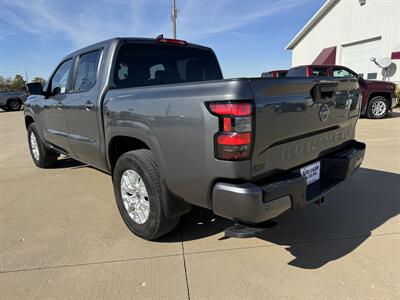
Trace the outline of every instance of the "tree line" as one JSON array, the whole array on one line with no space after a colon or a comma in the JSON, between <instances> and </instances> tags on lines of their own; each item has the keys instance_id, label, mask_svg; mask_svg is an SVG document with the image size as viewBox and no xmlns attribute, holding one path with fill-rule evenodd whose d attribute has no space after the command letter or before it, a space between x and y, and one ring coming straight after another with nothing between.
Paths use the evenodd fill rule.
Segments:
<instances>
[{"instance_id":1,"label":"tree line","mask_svg":"<svg viewBox=\"0 0 400 300\"><path fill-rule=\"evenodd\" d=\"M23 91L26 89L25 86L27 82L25 81L21 75L17 74L14 78L7 77L7 78L0 76L0 91ZM43 78L39 77L34 77L36 78L33 78L32 82L39 82L44 86L46 82Z\"/></svg>"}]
</instances>

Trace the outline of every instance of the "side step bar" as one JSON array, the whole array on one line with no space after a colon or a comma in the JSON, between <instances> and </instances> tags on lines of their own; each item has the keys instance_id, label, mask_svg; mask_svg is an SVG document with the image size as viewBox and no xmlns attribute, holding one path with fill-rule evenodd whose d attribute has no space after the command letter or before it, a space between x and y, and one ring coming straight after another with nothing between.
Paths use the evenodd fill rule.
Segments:
<instances>
[{"instance_id":1,"label":"side step bar","mask_svg":"<svg viewBox=\"0 0 400 300\"><path fill-rule=\"evenodd\" d=\"M279 223L269 220L259 224L250 225L246 225L238 223L230 227L225 230L225 238L247 238L256 237L265 232L279 228Z\"/></svg>"},{"instance_id":2,"label":"side step bar","mask_svg":"<svg viewBox=\"0 0 400 300\"><path fill-rule=\"evenodd\" d=\"M234 223L236 224L230 227L225 230L225 238L247 238L256 237L260 235L265 232L277 229L281 226L277 222L270 220L257 224L251 225L247 225L239 223ZM314 203L321 205L325 202L325 197L322 197Z\"/></svg>"}]
</instances>

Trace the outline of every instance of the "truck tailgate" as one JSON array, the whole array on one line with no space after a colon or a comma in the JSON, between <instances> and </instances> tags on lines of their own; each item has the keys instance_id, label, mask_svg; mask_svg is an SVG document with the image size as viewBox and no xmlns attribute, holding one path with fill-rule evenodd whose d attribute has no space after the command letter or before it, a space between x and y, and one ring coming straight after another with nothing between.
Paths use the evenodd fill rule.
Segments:
<instances>
[{"instance_id":1,"label":"truck tailgate","mask_svg":"<svg viewBox=\"0 0 400 300\"><path fill-rule=\"evenodd\" d=\"M306 164L331 151L348 141L353 139L355 126L359 116L360 104L360 92L357 81L352 79L344 79L340 80L325 78L318 80L311 78L249 78L252 89L255 105L255 137L252 160L252 179L258 179L285 170Z\"/></svg>"}]
</instances>

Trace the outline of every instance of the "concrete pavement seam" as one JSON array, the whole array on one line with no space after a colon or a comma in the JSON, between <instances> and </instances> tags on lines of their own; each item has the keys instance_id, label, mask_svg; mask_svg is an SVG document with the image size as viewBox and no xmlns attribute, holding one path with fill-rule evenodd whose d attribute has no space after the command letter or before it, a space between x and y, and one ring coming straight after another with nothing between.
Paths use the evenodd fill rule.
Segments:
<instances>
[{"instance_id":1,"label":"concrete pavement seam","mask_svg":"<svg viewBox=\"0 0 400 300\"><path fill-rule=\"evenodd\" d=\"M30 268L11 270L5 270L0 271L0 274L14 273L30 271L35 271L46 270L59 269L73 267L87 266L94 265L106 264L117 263L136 261L148 260L162 258L173 257L177 257L181 255L180 253L178 254L170 254L157 256L143 257L124 259L114 260L102 261L83 263L71 264L42 267Z\"/></svg>"},{"instance_id":2,"label":"concrete pavement seam","mask_svg":"<svg viewBox=\"0 0 400 300\"><path fill-rule=\"evenodd\" d=\"M257 246L242 247L211 250L207 250L190 252L185 252L185 255L189 255L209 253L241 250L245 250L261 248L272 247L283 247L288 246L315 243L320 243L332 241L349 240L354 239L367 238L371 238L381 236L400 235L400 232L394 232L392 233L386 233L371 235L364 235L348 237L327 239L322 240L304 241L289 243L282 245L272 244ZM84 263L64 265L30 268L12 270L8 270L0 271L0 274L15 273L19 272L34 271L44 270L59 269L63 268L84 266L105 264L126 262L133 261L149 260L153 259L171 257L177 257L184 254L170 254L166 255L135 258L115 260L103 261ZM187 279L186 268L186 262L185 265L185 274ZM182 248L183 246L183 238L182 240ZM188 289L189 292L189 286Z\"/></svg>"},{"instance_id":3,"label":"concrete pavement seam","mask_svg":"<svg viewBox=\"0 0 400 300\"><path fill-rule=\"evenodd\" d=\"M364 235L347 237L339 238L326 239L320 240L302 241L284 244L285 245L277 244L272 244L256 246L240 247L235 248L231 248L212 250L208 250L188 252L184 253L187 255L202 254L204 253L221 252L227 251L244 250L261 248L272 247L285 247L295 245L307 244L318 243L322 243L332 241L336 241L356 239L365 238L371 238L380 236L399 235L400 235L400 232L394 232L392 233L386 233L371 235Z\"/></svg>"},{"instance_id":4,"label":"concrete pavement seam","mask_svg":"<svg viewBox=\"0 0 400 300\"><path fill-rule=\"evenodd\" d=\"M188 299L190 300L190 292L188 278L186 264L185 253L183 239L183 234L181 229L180 234L181 240L181 244L183 260L184 269L186 282L187 291Z\"/></svg>"}]
</instances>

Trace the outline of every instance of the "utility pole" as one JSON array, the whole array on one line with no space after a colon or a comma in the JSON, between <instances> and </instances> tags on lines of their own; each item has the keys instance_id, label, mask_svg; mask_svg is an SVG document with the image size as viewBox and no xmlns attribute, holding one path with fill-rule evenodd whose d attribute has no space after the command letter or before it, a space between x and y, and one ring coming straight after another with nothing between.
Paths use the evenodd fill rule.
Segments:
<instances>
[{"instance_id":1,"label":"utility pole","mask_svg":"<svg viewBox=\"0 0 400 300\"><path fill-rule=\"evenodd\" d=\"M171 15L171 19L173 23L173 38L176 39L176 25L177 13L176 4L176 0L173 0L173 5Z\"/></svg>"},{"instance_id":2,"label":"utility pole","mask_svg":"<svg viewBox=\"0 0 400 300\"><path fill-rule=\"evenodd\" d=\"M26 68L25 70L25 74L26 82L29 82Z\"/></svg>"}]
</instances>

